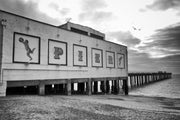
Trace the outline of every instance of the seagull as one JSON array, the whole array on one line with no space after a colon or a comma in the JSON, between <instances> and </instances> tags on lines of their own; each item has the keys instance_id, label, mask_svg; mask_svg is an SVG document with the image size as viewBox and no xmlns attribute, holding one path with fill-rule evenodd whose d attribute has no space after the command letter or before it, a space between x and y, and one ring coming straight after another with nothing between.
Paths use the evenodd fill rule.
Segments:
<instances>
[{"instance_id":1,"label":"seagull","mask_svg":"<svg viewBox=\"0 0 180 120\"><path fill-rule=\"evenodd\" d=\"M142 29L138 28L137 28L133 26L132 26L133 29L136 30L140 31Z\"/></svg>"}]
</instances>

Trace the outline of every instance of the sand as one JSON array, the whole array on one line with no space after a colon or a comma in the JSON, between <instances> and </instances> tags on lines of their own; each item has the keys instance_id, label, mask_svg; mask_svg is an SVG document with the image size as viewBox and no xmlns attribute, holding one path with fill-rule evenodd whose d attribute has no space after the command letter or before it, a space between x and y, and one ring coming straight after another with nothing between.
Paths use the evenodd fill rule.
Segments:
<instances>
[{"instance_id":1,"label":"sand","mask_svg":"<svg viewBox=\"0 0 180 120\"><path fill-rule=\"evenodd\" d=\"M35 96L25 95L27 96L14 96L0 97L0 120L180 120L180 99L176 99L157 97L134 96L114 95L94 95L90 96L84 95L62 96L58 95L40 96L33 95Z\"/></svg>"}]
</instances>

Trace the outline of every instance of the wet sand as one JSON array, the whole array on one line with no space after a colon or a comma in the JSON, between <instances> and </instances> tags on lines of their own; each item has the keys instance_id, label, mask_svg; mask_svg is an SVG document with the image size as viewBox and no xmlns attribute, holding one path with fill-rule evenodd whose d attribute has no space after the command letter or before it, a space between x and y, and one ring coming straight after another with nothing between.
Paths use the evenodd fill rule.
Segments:
<instances>
[{"instance_id":1,"label":"wet sand","mask_svg":"<svg viewBox=\"0 0 180 120\"><path fill-rule=\"evenodd\" d=\"M31 119L38 120L128 120L169 120L180 120L180 99L175 99L159 97L132 96L114 95L96 95L88 96L84 95L64 96L55 95L45 96L33 96L27 95L29 96L14 96L0 97L0 120L31 120Z\"/></svg>"}]
</instances>

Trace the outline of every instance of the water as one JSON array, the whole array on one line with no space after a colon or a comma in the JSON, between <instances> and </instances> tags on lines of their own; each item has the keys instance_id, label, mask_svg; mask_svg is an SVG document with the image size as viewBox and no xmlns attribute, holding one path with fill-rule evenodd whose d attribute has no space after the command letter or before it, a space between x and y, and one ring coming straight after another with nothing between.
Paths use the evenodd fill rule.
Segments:
<instances>
[{"instance_id":1,"label":"water","mask_svg":"<svg viewBox=\"0 0 180 120\"><path fill-rule=\"evenodd\" d=\"M130 91L129 95L141 95L146 96L161 97L176 98L180 98L180 74L176 75L174 75L173 74L172 79L168 79L163 81L157 82L143 87L135 89L135 90Z\"/></svg>"}]
</instances>

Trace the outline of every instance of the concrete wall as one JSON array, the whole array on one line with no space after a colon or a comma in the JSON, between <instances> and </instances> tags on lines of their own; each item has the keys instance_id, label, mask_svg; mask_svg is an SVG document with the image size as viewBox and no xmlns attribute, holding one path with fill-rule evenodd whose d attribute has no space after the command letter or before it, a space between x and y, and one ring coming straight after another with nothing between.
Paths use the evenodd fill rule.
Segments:
<instances>
[{"instance_id":1,"label":"concrete wall","mask_svg":"<svg viewBox=\"0 0 180 120\"><path fill-rule=\"evenodd\" d=\"M29 19L11 14L1 11L0 12L0 18L6 20L5 26L3 32L3 50L2 69L3 73L2 75L2 79L4 82L9 81L33 80L60 79L83 78L89 78L112 77L127 77L127 47L109 42L102 40L95 39L87 36L82 35L50 25ZM14 47L13 43L14 39L14 32L21 33L27 35L36 36L40 38L40 63L36 64L26 63L17 63L13 62L14 52ZM48 39L52 39L57 41L66 42L67 44L67 65L48 65ZM77 44L83 46L87 46L87 67L73 66L73 44ZM103 67L92 67L92 48L103 49ZM106 68L106 51L115 52L115 68ZM117 68L117 53L121 53L125 55L125 68Z\"/></svg>"},{"instance_id":2,"label":"concrete wall","mask_svg":"<svg viewBox=\"0 0 180 120\"><path fill-rule=\"evenodd\" d=\"M6 92L6 85L7 87L6 81L3 81L2 65L3 51L3 26L4 20L0 17L0 96L5 96ZM0 16L2 15L0 12Z\"/></svg>"}]
</instances>

